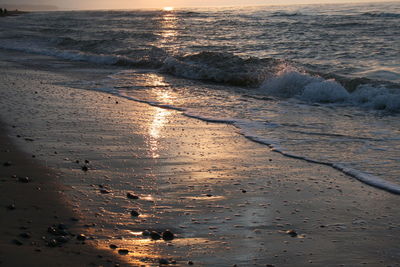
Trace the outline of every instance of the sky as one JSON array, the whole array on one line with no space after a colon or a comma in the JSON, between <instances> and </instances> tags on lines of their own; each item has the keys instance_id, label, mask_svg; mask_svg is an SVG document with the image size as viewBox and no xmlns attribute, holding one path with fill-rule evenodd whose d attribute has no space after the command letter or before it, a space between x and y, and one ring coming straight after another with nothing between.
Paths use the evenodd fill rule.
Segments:
<instances>
[{"instance_id":1,"label":"sky","mask_svg":"<svg viewBox=\"0 0 400 267\"><path fill-rule=\"evenodd\" d=\"M162 8L167 6L178 7L213 6L240 6L263 5L275 5L298 4L323 3L335 3L358 2L372 2L371 0L110 0L52 0L0 0L0 5L7 3L11 4L48 5L53 5L58 7L61 9L127 9L150 8ZM384 2L388 0L375 0L374 2Z\"/></svg>"}]
</instances>

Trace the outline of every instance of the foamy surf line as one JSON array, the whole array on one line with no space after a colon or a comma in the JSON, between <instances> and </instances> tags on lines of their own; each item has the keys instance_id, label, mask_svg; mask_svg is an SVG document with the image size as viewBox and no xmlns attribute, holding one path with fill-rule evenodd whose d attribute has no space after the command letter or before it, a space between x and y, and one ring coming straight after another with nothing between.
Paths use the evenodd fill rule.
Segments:
<instances>
[{"instance_id":1,"label":"foamy surf line","mask_svg":"<svg viewBox=\"0 0 400 267\"><path fill-rule=\"evenodd\" d=\"M290 153L283 150L276 144L274 142L252 134L240 127L241 123L240 121L232 119L221 119L209 118L188 112L186 109L163 104L156 102L143 100L125 95L114 91L112 94L134 101L165 109L169 109L181 112L181 114L189 118L192 118L211 123L222 123L232 125L240 130L240 134L252 142L267 146L274 152L278 153L286 157L305 161L311 163L328 166L346 175L354 178L365 184L369 185L376 188L381 189L394 194L400 194L400 185L389 182L377 176L344 166L341 164L321 161Z\"/></svg>"}]
</instances>

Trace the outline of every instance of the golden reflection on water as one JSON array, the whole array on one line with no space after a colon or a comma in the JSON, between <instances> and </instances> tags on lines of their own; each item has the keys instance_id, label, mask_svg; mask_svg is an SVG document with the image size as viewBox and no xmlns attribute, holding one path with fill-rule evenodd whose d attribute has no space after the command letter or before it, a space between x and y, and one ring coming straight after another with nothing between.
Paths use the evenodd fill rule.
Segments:
<instances>
[{"instance_id":1,"label":"golden reflection on water","mask_svg":"<svg viewBox=\"0 0 400 267\"><path fill-rule=\"evenodd\" d=\"M168 10L168 12L163 12L160 21L160 27L159 38L156 43L157 48L158 47L168 47L168 50L175 50L178 48L177 47L173 45L178 35L177 27L178 25L178 18L173 11L174 10Z\"/></svg>"},{"instance_id":2,"label":"golden reflection on water","mask_svg":"<svg viewBox=\"0 0 400 267\"><path fill-rule=\"evenodd\" d=\"M160 140L163 136L162 131L168 119L172 112L171 110L160 108L156 108L149 129L149 141L150 151L152 158L160 158L159 152L160 148ZM164 103L168 103L171 98L170 93L166 91L157 91L157 101Z\"/></svg>"}]
</instances>

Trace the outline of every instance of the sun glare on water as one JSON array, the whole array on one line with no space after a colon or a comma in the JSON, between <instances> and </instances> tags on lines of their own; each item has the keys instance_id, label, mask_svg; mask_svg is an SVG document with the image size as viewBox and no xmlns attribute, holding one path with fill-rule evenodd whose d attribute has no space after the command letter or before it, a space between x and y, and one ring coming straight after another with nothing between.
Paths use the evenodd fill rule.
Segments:
<instances>
[{"instance_id":1,"label":"sun glare on water","mask_svg":"<svg viewBox=\"0 0 400 267\"><path fill-rule=\"evenodd\" d=\"M169 7L164 7L163 10L166 11L173 11L174 9L174 7L168 6Z\"/></svg>"}]
</instances>

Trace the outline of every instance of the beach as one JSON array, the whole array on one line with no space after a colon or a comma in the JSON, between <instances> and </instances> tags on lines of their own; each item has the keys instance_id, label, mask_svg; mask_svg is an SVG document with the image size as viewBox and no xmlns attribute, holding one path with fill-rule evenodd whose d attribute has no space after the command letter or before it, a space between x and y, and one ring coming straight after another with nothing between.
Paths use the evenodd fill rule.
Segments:
<instances>
[{"instance_id":1,"label":"beach","mask_svg":"<svg viewBox=\"0 0 400 267\"><path fill-rule=\"evenodd\" d=\"M246 139L233 125L207 122L185 116L178 110L158 107L110 94L86 89L120 70L119 68L71 61L7 50L0 52L1 75L2 163L10 161L10 166L1 166L1 219L0 266L49 266L157 266L161 263L202 266L396 266L400 260L397 237L399 233L399 217L398 196L367 185L330 167L286 157L261 144ZM68 225L71 241L50 248L48 242L52 237L47 228L59 224ZM161 233L170 230L174 235L174 240L153 240L142 233L147 230ZM75 238L80 234L86 235L85 244ZM30 238L21 237L20 233L29 233ZM137 197L133 199L126 196L128 192ZM27 183L19 177L30 177Z\"/></svg>"}]
</instances>

